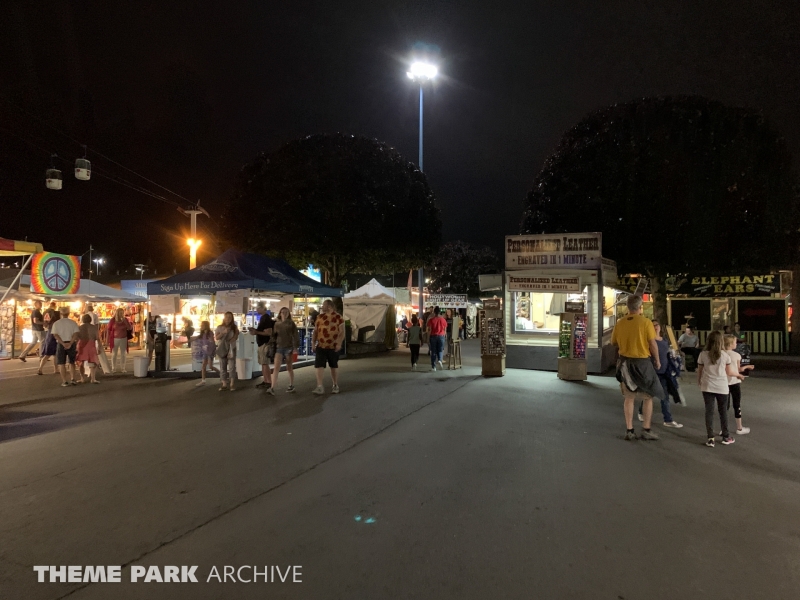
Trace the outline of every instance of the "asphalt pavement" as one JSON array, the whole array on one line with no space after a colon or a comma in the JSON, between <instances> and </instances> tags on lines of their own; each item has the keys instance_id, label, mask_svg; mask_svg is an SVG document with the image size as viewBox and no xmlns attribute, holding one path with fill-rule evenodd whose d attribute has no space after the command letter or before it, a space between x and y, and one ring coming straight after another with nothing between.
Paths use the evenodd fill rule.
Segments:
<instances>
[{"instance_id":1,"label":"asphalt pavement","mask_svg":"<svg viewBox=\"0 0 800 600\"><path fill-rule=\"evenodd\" d=\"M0 364L0 594L0 599L343 598L604 598L619 600L717 597L794 599L800 586L800 445L796 441L800 415L799 373L794 362L755 374L744 383L743 408L752 433L727 447L706 448L701 396L690 374L683 381L689 405L672 410L683 429L664 429L657 411L654 428L662 438L656 442L625 442L619 391L613 377L592 377L581 383L559 381L553 373L509 370L504 378L482 379L474 340L466 343L464 369L410 372L407 352L342 361L340 395L313 396L313 369L297 371L297 394L285 393L285 372L273 398L246 382L234 393L184 380L105 377L100 385L59 388L54 376L10 376L19 365ZM122 565L122 583L38 583L33 565ZM208 574L231 566L246 580L255 566L299 566L301 583L208 581ZM130 583L131 566L196 566L197 583Z\"/></svg>"}]
</instances>

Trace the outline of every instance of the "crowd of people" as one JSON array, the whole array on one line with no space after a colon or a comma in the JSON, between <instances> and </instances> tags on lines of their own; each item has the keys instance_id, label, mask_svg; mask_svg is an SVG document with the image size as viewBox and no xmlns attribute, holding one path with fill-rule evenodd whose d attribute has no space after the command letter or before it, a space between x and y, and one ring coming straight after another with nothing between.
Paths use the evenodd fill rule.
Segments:
<instances>
[{"instance_id":1,"label":"crowd of people","mask_svg":"<svg viewBox=\"0 0 800 600\"><path fill-rule=\"evenodd\" d=\"M661 325L646 318L642 313L642 297L632 294L627 300L628 315L618 321L613 331L611 343L620 350L616 374L623 397L623 405L626 428L625 440L656 440L660 438L651 428L654 397L661 401L664 426L678 428L683 427L672 419L669 407L670 394L678 402L686 404L677 381L681 369L669 347L669 343L661 337ZM698 384L702 393L705 405L706 446L715 447L714 411L719 412L721 443L726 446L736 442L729 428L727 414L729 406L733 404L737 435L749 434L750 429L742 425L741 396L741 383L745 378L745 372L752 369L753 365L741 366L741 354L735 351L740 332L737 323L736 334L727 334L722 331L711 331L703 349L699 349L699 341L691 326L687 326L678 343L682 352L696 358ZM636 396L642 399L641 418L643 429L637 437L633 424Z\"/></svg>"},{"instance_id":2,"label":"crowd of people","mask_svg":"<svg viewBox=\"0 0 800 600\"><path fill-rule=\"evenodd\" d=\"M63 388L86 382L97 384L97 368L108 362L105 352L104 342L108 345L112 358L110 365L104 368L111 373L127 373L125 364L128 350L128 342L132 338L133 325L120 307L108 324L105 340L101 338L99 319L91 302L85 303L77 321L71 317L73 311L67 306L57 307L56 302L51 302L46 310L42 311L43 303L37 299L30 316L33 340L23 351L18 359L27 363L27 357L38 349L38 366L37 375L43 375L44 365L53 357L54 373L60 375Z\"/></svg>"}]
</instances>

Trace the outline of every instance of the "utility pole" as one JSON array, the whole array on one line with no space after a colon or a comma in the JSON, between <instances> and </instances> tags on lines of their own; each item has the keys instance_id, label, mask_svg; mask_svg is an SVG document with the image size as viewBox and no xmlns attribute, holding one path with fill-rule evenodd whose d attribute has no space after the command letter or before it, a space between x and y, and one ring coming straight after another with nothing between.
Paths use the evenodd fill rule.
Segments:
<instances>
[{"instance_id":1,"label":"utility pole","mask_svg":"<svg viewBox=\"0 0 800 600\"><path fill-rule=\"evenodd\" d=\"M186 209L178 207L178 211L185 215L190 217L191 237L186 241L190 249L190 255L189 268L192 269L196 268L196 255L197 249L203 241L197 238L197 215L202 214L209 217L208 212L200 206L200 200Z\"/></svg>"}]
</instances>

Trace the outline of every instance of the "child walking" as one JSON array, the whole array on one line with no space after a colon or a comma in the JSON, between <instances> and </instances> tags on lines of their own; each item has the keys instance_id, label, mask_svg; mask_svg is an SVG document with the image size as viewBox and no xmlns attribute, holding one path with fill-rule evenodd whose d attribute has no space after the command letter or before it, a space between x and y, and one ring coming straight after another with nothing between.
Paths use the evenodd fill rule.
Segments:
<instances>
[{"instance_id":1,"label":"child walking","mask_svg":"<svg viewBox=\"0 0 800 600\"><path fill-rule=\"evenodd\" d=\"M707 432L707 439L706 446L714 447L715 443L713 425L714 407L716 403L721 422L722 436L721 444L726 445L733 444L735 440L729 434L727 419L727 406L729 390L729 378L743 379L743 376L734 370L731 358L725 350L723 335L720 331L714 331L709 334L705 348L700 354L697 362L698 366L698 383L702 392L705 404L705 420Z\"/></svg>"},{"instance_id":2,"label":"child walking","mask_svg":"<svg viewBox=\"0 0 800 600\"><path fill-rule=\"evenodd\" d=\"M209 321L201 321L199 334L194 342L198 351L196 360L200 360L202 356L201 381L194 385L198 386L203 386L206 382L206 374L207 368L219 374L219 370L213 366L216 347L214 336L211 330Z\"/></svg>"},{"instance_id":3,"label":"child walking","mask_svg":"<svg viewBox=\"0 0 800 600\"><path fill-rule=\"evenodd\" d=\"M744 435L750 433L750 428L742 426L741 397L741 382L744 378L743 375L745 371L754 369L753 365L741 367L742 356L733 350L737 344L737 335L729 334L724 336L726 352L731 358L733 368L739 375L736 377L729 377L729 388L730 400L732 400L736 422L736 435Z\"/></svg>"}]
</instances>

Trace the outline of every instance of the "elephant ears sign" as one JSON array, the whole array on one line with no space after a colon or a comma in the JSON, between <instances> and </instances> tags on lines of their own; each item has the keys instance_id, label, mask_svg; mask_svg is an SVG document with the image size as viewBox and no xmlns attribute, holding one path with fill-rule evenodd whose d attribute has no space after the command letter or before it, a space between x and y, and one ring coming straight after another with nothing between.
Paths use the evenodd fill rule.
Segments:
<instances>
[{"instance_id":1,"label":"elephant ears sign","mask_svg":"<svg viewBox=\"0 0 800 600\"><path fill-rule=\"evenodd\" d=\"M31 280L30 289L32 293L51 295L63 295L77 293L80 286L80 257L43 252L35 255L32 260L31 267Z\"/></svg>"}]
</instances>

